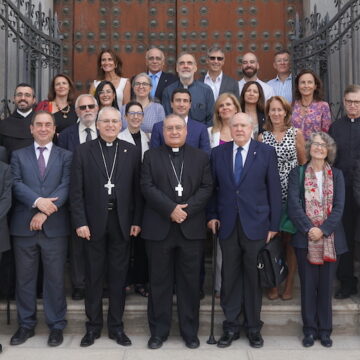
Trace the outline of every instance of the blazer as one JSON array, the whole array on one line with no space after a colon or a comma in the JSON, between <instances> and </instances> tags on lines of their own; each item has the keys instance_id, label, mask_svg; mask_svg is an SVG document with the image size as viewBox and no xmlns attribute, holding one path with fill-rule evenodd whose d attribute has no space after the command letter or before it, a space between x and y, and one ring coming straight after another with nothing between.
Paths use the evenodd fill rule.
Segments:
<instances>
[{"instance_id":1,"label":"blazer","mask_svg":"<svg viewBox=\"0 0 360 360\"><path fill-rule=\"evenodd\" d=\"M12 183L11 170L10 166L0 160L0 254L5 251L10 250L10 238L9 234L7 214L11 206L11 196L12 198L11 189Z\"/></svg>"},{"instance_id":2,"label":"blazer","mask_svg":"<svg viewBox=\"0 0 360 360\"><path fill-rule=\"evenodd\" d=\"M239 91L239 88L238 81L228 76L223 73L222 80L220 85L219 94L220 95L223 93L228 92L232 93L237 97L238 101L240 97ZM205 79L205 75L199 78L200 81L204 83Z\"/></svg>"},{"instance_id":3,"label":"blazer","mask_svg":"<svg viewBox=\"0 0 360 360\"><path fill-rule=\"evenodd\" d=\"M145 199L145 205L142 226L142 238L149 240L161 240L165 239L169 232L172 222L170 216L177 204L180 203L174 189L177 183L169 158L169 152L167 147L165 145L151 149L145 153L141 175L141 189ZM185 144L184 147L184 164L182 181L183 189L183 194L181 202L189 205L185 210L188 215L187 219L182 223L179 226L184 236L188 239L205 239L206 235L205 210L206 205L212 193L212 180L208 155L200 150Z\"/></svg>"},{"instance_id":4,"label":"blazer","mask_svg":"<svg viewBox=\"0 0 360 360\"><path fill-rule=\"evenodd\" d=\"M58 136L57 145L62 148L66 149L72 152L74 152L76 148L80 145L79 132L79 124L77 123L66 128L62 131L60 132Z\"/></svg>"},{"instance_id":5,"label":"blazer","mask_svg":"<svg viewBox=\"0 0 360 360\"><path fill-rule=\"evenodd\" d=\"M162 95L165 88L169 85L178 80L178 78L175 74L164 72L163 71L159 79L155 93L155 98L157 98L158 99L161 104L162 102Z\"/></svg>"},{"instance_id":6,"label":"blazer","mask_svg":"<svg viewBox=\"0 0 360 360\"><path fill-rule=\"evenodd\" d=\"M210 143L207 128L205 125L197 121L188 118L187 127L187 132L186 143L194 147L202 150L209 154L211 150L210 147ZM163 121L162 121L155 124L154 125L150 141L150 147L153 148L158 147L164 144L163 129Z\"/></svg>"},{"instance_id":7,"label":"blazer","mask_svg":"<svg viewBox=\"0 0 360 360\"><path fill-rule=\"evenodd\" d=\"M289 175L288 194L288 214L298 231L292 236L292 246L299 248L307 248L308 242L307 233L313 225L307 216L303 207L305 201L304 198L300 199L300 185L299 166L291 171ZM342 223L342 217L345 201L345 184L343 175L340 169L332 168L333 174L334 188L333 207L331 213L321 226L318 226L326 236L334 233L335 245L336 254L341 254L347 251L347 246L346 239Z\"/></svg>"},{"instance_id":8,"label":"blazer","mask_svg":"<svg viewBox=\"0 0 360 360\"><path fill-rule=\"evenodd\" d=\"M75 150L71 173L70 194L70 205L73 224L76 228L83 226L88 226L90 230L92 240L98 240L104 235L107 223L108 207L108 195L104 186L107 181L106 173L101 153L99 149L99 141L96 139L82 144ZM135 146L122 140L118 140L117 168L112 181L116 187L114 189L117 202L117 213L122 235L127 242L130 238L130 227L133 225L141 225L142 204L142 200L139 183L140 161L140 153Z\"/></svg>"},{"instance_id":9,"label":"blazer","mask_svg":"<svg viewBox=\"0 0 360 360\"><path fill-rule=\"evenodd\" d=\"M13 179L13 189L14 201L10 225L10 231L11 235L25 237L34 235L35 231L30 231L29 226L32 218L39 210L33 207L35 200L40 197L59 197L54 203L58 208L58 211L49 216L43 225L43 232L48 238L68 236L70 230L69 223L68 211L66 206L64 206L67 200L69 191L70 171L72 158L72 153L55 145L53 145L46 168L44 178L40 176L34 145L29 146L12 152L11 167Z\"/></svg>"},{"instance_id":10,"label":"blazer","mask_svg":"<svg viewBox=\"0 0 360 360\"><path fill-rule=\"evenodd\" d=\"M280 180L277 165L277 156L274 148L266 144L251 139L246 160L243 168L239 185L235 184L233 172L233 141L221 145L212 149L211 162L215 191L209 204L207 216L208 220L215 219L220 220L219 237L221 241L230 236L236 224L236 220L239 215L244 232L248 239L253 240L266 239L268 231L278 231L281 214L281 191Z\"/></svg>"},{"instance_id":11,"label":"blazer","mask_svg":"<svg viewBox=\"0 0 360 360\"><path fill-rule=\"evenodd\" d=\"M141 158L143 159L144 154L149 148L149 141L148 137L144 131L140 130L141 138L141 144L142 156ZM125 141L130 143L134 145L136 145L134 140L128 128L126 128L126 129L118 134L118 138Z\"/></svg>"}]
</instances>

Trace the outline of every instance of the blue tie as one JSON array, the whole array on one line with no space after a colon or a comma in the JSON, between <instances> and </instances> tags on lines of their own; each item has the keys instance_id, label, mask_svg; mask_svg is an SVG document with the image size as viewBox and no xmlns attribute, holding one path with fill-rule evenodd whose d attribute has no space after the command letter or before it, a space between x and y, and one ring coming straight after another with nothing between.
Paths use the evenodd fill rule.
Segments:
<instances>
[{"instance_id":1,"label":"blue tie","mask_svg":"<svg viewBox=\"0 0 360 360\"><path fill-rule=\"evenodd\" d=\"M243 169L243 164L241 152L243 149L242 147L238 147L237 150L236 156L235 156L234 175L235 184L238 185L239 185L241 176L241 173Z\"/></svg>"},{"instance_id":2,"label":"blue tie","mask_svg":"<svg viewBox=\"0 0 360 360\"><path fill-rule=\"evenodd\" d=\"M155 94L157 86L157 75L155 74L151 74L150 76L151 78L152 86L150 94L153 99L155 96Z\"/></svg>"}]
</instances>

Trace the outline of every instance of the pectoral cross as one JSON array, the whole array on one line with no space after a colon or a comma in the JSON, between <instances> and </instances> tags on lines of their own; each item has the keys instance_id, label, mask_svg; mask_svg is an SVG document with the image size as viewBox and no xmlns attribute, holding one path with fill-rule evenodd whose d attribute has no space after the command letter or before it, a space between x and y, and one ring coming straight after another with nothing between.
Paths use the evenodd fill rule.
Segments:
<instances>
[{"instance_id":1,"label":"pectoral cross","mask_svg":"<svg viewBox=\"0 0 360 360\"><path fill-rule=\"evenodd\" d=\"M115 185L111 183L110 179L109 178L108 182L103 186L108 189L108 195L111 195L112 191L112 188L116 186Z\"/></svg>"},{"instance_id":2,"label":"pectoral cross","mask_svg":"<svg viewBox=\"0 0 360 360\"><path fill-rule=\"evenodd\" d=\"M180 198L182 195L182 193L184 189L183 188L181 184L180 183L175 187L175 191L177 191L177 194Z\"/></svg>"}]
</instances>

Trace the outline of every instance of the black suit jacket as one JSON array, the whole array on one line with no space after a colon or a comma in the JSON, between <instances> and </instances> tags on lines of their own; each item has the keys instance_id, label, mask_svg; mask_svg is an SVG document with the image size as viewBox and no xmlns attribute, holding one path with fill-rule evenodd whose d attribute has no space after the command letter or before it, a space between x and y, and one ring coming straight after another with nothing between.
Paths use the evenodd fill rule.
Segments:
<instances>
[{"instance_id":1,"label":"black suit jacket","mask_svg":"<svg viewBox=\"0 0 360 360\"><path fill-rule=\"evenodd\" d=\"M169 151L165 145L151 149L145 153L142 167L141 178L141 186L142 192L145 198L145 204L142 227L142 238L150 240L164 240L169 231L172 221L170 215L178 203L185 203L189 205L185 210L189 216L183 223L179 225L184 236L188 239L203 239L206 235L205 208L208 200L212 193L212 179L208 156L205 152L185 144L184 147L184 163L182 183L183 187L183 195L180 201L174 189L177 183L169 158Z\"/></svg>"},{"instance_id":2,"label":"black suit jacket","mask_svg":"<svg viewBox=\"0 0 360 360\"><path fill-rule=\"evenodd\" d=\"M58 137L57 145L62 148L66 149L72 152L74 152L76 148L80 145L79 132L79 125L78 123L70 126L61 131Z\"/></svg>"},{"instance_id":3,"label":"black suit jacket","mask_svg":"<svg viewBox=\"0 0 360 360\"><path fill-rule=\"evenodd\" d=\"M223 73L222 81L220 85L219 94L220 95L223 93L228 92L233 93L237 98L238 99L240 98L238 81L228 76ZM205 78L205 76L202 76L199 80L203 82L204 82Z\"/></svg>"},{"instance_id":4,"label":"black suit jacket","mask_svg":"<svg viewBox=\"0 0 360 360\"><path fill-rule=\"evenodd\" d=\"M70 189L70 198L71 214L73 223L76 228L87 225L90 230L92 240L98 240L104 235L106 227L108 211L107 208L108 198L107 189L103 187L108 181L99 146L99 142L96 138L95 140L79 145L75 151L72 167ZM117 159L117 170L111 182L116 186L111 190L115 192L117 203L117 212L122 235L125 240L129 240L130 236L130 229L131 225L141 225L142 203L142 199L139 184L140 154L134 145L119 139L119 143Z\"/></svg>"}]
</instances>

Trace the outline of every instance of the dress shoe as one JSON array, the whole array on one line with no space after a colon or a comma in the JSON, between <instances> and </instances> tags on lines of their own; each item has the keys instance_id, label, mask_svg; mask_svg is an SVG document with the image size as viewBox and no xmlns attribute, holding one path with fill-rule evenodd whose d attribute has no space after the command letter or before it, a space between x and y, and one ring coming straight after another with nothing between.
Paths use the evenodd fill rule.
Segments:
<instances>
[{"instance_id":1,"label":"dress shoe","mask_svg":"<svg viewBox=\"0 0 360 360\"><path fill-rule=\"evenodd\" d=\"M0 343L0 353L2 353L2 345Z\"/></svg>"},{"instance_id":2,"label":"dress shoe","mask_svg":"<svg viewBox=\"0 0 360 360\"><path fill-rule=\"evenodd\" d=\"M320 338L320 342L322 346L327 347L331 347L333 343L331 337L330 339L330 335L321 335Z\"/></svg>"},{"instance_id":3,"label":"dress shoe","mask_svg":"<svg viewBox=\"0 0 360 360\"><path fill-rule=\"evenodd\" d=\"M307 334L309 335L305 335L302 341L302 345L305 347L310 347L314 345L314 342L315 338L313 334Z\"/></svg>"},{"instance_id":4,"label":"dress shoe","mask_svg":"<svg viewBox=\"0 0 360 360\"><path fill-rule=\"evenodd\" d=\"M198 338L199 337L195 337L193 338L189 338L185 339L184 337L184 339L186 347L190 348L191 349L195 349L199 347L200 346L200 342Z\"/></svg>"},{"instance_id":5,"label":"dress shoe","mask_svg":"<svg viewBox=\"0 0 360 360\"><path fill-rule=\"evenodd\" d=\"M13 345L18 345L22 344L26 342L28 338L34 336L34 329L29 329L22 327L20 327L12 337L10 341L10 344Z\"/></svg>"},{"instance_id":6,"label":"dress shoe","mask_svg":"<svg viewBox=\"0 0 360 360\"><path fill-rule=\"evenodd\" d=\"M334 299L344 299L348 298L352 295L358 294L357 293L357 289L351 288L353 289L341 288L338 290L337 290L334 297L336 298Z\"/></svg>"},{"instance_id":7,"label":"dress shoe","mask_svg":"<svg viewBox=\"0 0 360 360\"><path fill-rule=\"evenodd\" d=\"M217 347L223 348L227 347L231 345L232 341L239 339L239 333L231 332L232 331L228 331L224 332L220 339L219 339L217 343Z\"/></svg>"},{"instance_id":8,"label":"dress shoe","mask_svg":"<svg viewBox=\"0 0 360 360\"><path fill-rule=\"evenodd\" d=\"M132 343L130 339L125 333L124 331L120 330L116 331L109 332L109 338L114 340L120 345L124 346L128 346L132 345Z\"/></svg>"},{"instance_id":9,"label":"dress shoe","mask_svg":"<svg viewBox=\"0 0 360 360\"><path fill-rule=\"evenodd\" d=\"M63 341L63 331L60 329L52 329L50 332L48 339L48 345L52 347L59 346Z\"/></svg>"},{"instance_id":10,"label":"dress shoe","mask_svg":"<svg viewBox=\"0 0 360 360\"><path fill-rule=\"evenodd\" d=\"M260 332L249 332L247 336L249 341L250 346L255 348L259 348L263 347L264 341L262 337Z\"/></svg>"},{"instance_id":11,"label":"dress shoe","mask_svg":"<svg viewBox=\"0 0 360 360\"><path fill-rule=\"evenodd\" d=\"M94 331L87 331L83 338L81 340L80 346L83 347L87 347L93 345L95 341L96 338L97 340L100 336L100 334Z\"/></svg>"},{"instance_id":12,"label":"dress shoe","mask_svg":"<svg viewBox=\"0 0 360 360\"><path fill-rule=\"evenodd\" d=\"M72 299L77 301L79 300L83 300L84 298L84 289L80 288L74 288L72 294Z\"/></svg>"},{"instance_id":13,"label":"dress shoe","mask_svg":"<svg viewBox=\"0 0 360 360\"><path fill-rule=\"evenodd\" d=\"M151 336L149 340L148 341L148 348L151 349L158 349L162 347L164 341L166 341L166 340L160 337L156 336Z\"/></svg>"}]
</instances>

